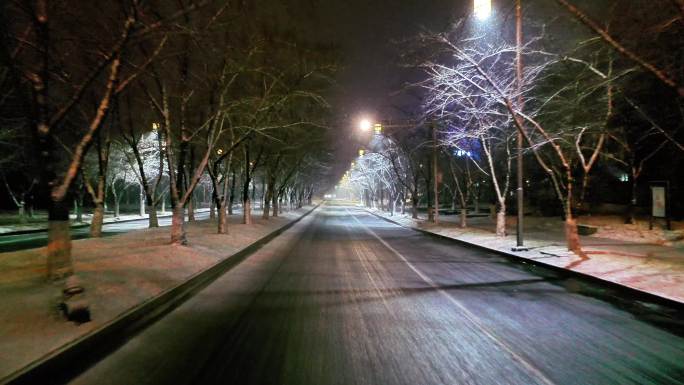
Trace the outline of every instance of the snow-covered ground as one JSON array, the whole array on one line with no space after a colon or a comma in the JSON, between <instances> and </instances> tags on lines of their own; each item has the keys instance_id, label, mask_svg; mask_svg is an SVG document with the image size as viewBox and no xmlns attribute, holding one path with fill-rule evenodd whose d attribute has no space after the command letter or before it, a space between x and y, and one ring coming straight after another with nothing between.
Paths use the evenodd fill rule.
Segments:
<instances>
[{"instance_id":1,"label":"snow-covered ground","mask_svg":"<svg viewBox=\"0 0 684 385\"><path fill-rule=\"evenodd\" d=\"M666 241L657 237L669 236L675 239L681 230L681 223L677 224L676 231L668 232L658 229L648 234L648 223L637 225L622 225L617 217L611 218L594 217L590 220L582 219L580 223L602 226L596 234L581 237L583 247L589 258L585 260L566 250L563 235L563 223L559 219L545 218L525 217L525 245L531 249L523 252L511 252L512 247L516 244L514 220L508 222L509 236L502 238L495 235L493 221L488 217L468 218L468 228L458 228L456 216L441 216L439 225L428 223L422 214L417 220L407 215L396 214L393 216L375 209L370 211L408 227L418 228L480 246L576 271L609 281L684 303L684 244L680 241ZM635 231L645 235L635 236Z\"/></svg>"},{"instance_id":2,"label":"snow-covered ground","mask_svg":"<svg viewBox=\"0 0 684 385\"><path fill-rule=\"evenodd\" d=\"M169 227L134 231L111 237L73 241L73 257L76 271L85 288L93 317L92 321L81 325L66 322L57 307L61 293L61 286L46 282L46 248L40 248L0 254L0 295L4 302L0 309L0 379L46 354L101 326L131 308L186 280L299 217L312 208L306 207L296 211L286 212L280 217L263 220L258 209L253 213L254 225L241 225L241 215L229 216L229 234L216 234L216 222L212 220L194 222L187 225L189 246L173 246L169 244L170 236Z\"/></svg>"},{"instance_id":3,"label":"snow-covered ground","mask_svg":"<svg viewBox=\"0 0 684 385\"><path fill-rule=\"evenodd\" d=\"M30 231L38 231L47 229L46 215L42 215L32 219L26 223L8 223L5 221L2 222L6 224L0 225L0 235L5 235L17 232ZM150 215L128 214L120 215L116 217L112 214L108 213L103 220L105 224L138 220L147 219ZM75 222L76 216L72 214L70 218L72 222L72 226L88 226L93 215L86 213L82 215L82 222ZM171 215L171 211L166 211L164 212L158 211L158 217L166 217ZM209 210L208 208L201 208L195 210L196 213L205 212ZM11 217L16 217L15 215L11 215Z\"/></svg>"}]
</instances>

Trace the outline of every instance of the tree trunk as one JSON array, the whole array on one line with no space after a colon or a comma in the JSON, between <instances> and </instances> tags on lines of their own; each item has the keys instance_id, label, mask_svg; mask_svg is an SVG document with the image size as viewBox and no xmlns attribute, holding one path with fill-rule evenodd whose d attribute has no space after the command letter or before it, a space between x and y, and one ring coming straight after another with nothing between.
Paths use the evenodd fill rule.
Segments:
<instances>
[{"instance_id":1,"label":"tree trunk","mask_svg":"<svg viewBox=\"0 0 684 385\"><path fill-rule=\"evenodd\" d=\"M583 260L587 258L586 254L584 254L581 248L577 225L576 221L573 215L573 187L571 174L567 170L567 190L566 201L564 205L565 213L565 233L568 250L573 252L582 258Z\"/></svg>"},{"instance_id":2,"label":"tree trunk","mask_svg":"<svg viewBox=\"0 0 684 385\"><path fill-rule=\"evenodd\" d=\"M266 186L264 196L263 203L263 207L262 218L266 220L270 219L269 218L270 210L270 205L272 200L273 192L273 183L269 181L268 185Z\"/></svg>"},{"instance_id":3,"label":"tree trunk","mask_svg":"<svg viewBox=\"0 0 684 385\"><path fill-rule=\"evenodd\" d=\"M631 179L631 194L630 199L627 210L627 214L625 220L625 224L636 224L636 216L637 194L637 180L632 174Z\"/></svg>"},{"instance_id":4,"label":"tree trunk","mask_svg":"<svg viewBox=\"0 0 684 385\"><path fill-rule=\"evenodd\" d=\"M194 194L189 197L189 201L187 206L188 212L188 221L190 222L194 222L195 220L195 201Z\"/></svg>"},{"instance_id":5,"label":"tree trunk","mask_svg":"<svg viewBox=\"0 0 684 385\"><path fill-rule=\"evenodd\" d=\"M500 237L505 237L506 235L506 209L505 204L500 203L499 205L499 209L496 216L496 235Z\"/></svg>"},{"instance_id":6,"label":"tree trunk","mask_svg":"<svg viewBox=\"0 0 684 385\"><path fill-rule=\"evenodd\" d=\"M263 207L262 218L266 220L270 219L269 218L270 210L270 203L271 199L268 198L264 200Z\"/></svg>"},{"instance_id":7,"label":"tree trunk","mask_svg":"<svg viewBox=\"0 0 684 385\"><path fill-rule=\"evenodd\" d=\"M166 213L166 198L167 197L163 196L161 202L162 203L161 210L162 215L165 215ZM154 227L158 227L158 225ZM156 213L155 216L156 218ZM152 228L151 224L150 225Z\"/></svg>"},{"instance_id":8,"label":"tree trunk","mask_svg":"<svg viewBox=\"0 0 684 385\"><path fill-rule=\"evenodd\" d=\"M115 209L114 216L117 218L121 217L120 216L120 204L119 200L115 197Z\"/></svg>"},{"instance_id":9,"label":"tree trunk","mask_svg":"<svg viewBox=\"0 0 684 385\"><path fill-rule=\"evenodd\" d=\"M47 245L48 263L48 279L53 280L61 279L72 274L73 274L73 265L71 257L71 239L68 207L62 202L55 202L53 201L49 210L48 229L48 247Z\"/></svg>"},{"instance_id":10,"label":"tree trunk","mask_svg":"<svg viewBox=\"0 0 684 385\"><path fill-rule=\"evenodd\" d=\"M18 213L19 221L20 223L24 223L27 221L25 207L25 202L23 201L21 201L18 207Z\"/></svg>"},{"instance_id":11,"label":"tree trunk","mask_svg":"<svg viewBox=\"0 0 684 385\"><path fill-rule=\"evenodd\" d=\"M248 198L244 200L243 205L243 224L252 224L251 209L251 200Z\"/></svg>"},{"instance_id":12,"label":"tree trunk","mask_svg":"<svg viewBox=\"0 0 684 385\"><path fill-rule=\"evenodd\" d=\"M571 251L584 258L584 254L581 249L581 246L577 227L577 223L571 214L566 213L565 228L565 233L568 250Z\"/></svg>"},{"instance_id":13,"label":"tree trunk","mask_svg":"<svg viewBox=\"0 0 684 385\"><path fill-rule=\"evenodd\" d=\"M219 204L217 205L218 217L218 234L227 234L227 218L225 205Z\"/></svg>"},{"instance_id":14,"label":"tree trunk","mask_svg":"<svg viewBox=\"0 0 684 385\"><path fill-rule=\"evenodd\" d=\"M171 240L172 244L177 245L186 245L187 241L185 227L185 211L182 205L178 204L173 210L172 218L171 233Z\"/></svg>"},{"instance_id":15,"label":"tree trunk","mask_svg":"<svg viewBox=\"0 0 684 385\"><path fill-rule=\"evenodd\" d=\"M83 222L82 204L80 204L78 199L75 199L74 202L74 207L76 218L76 222Z\"/></svg>"},{"instance_id":16,"label":"tree trunk","mask_svg":"<svg viewBox=\"0 0 684 385\"><path fill-rule=\"evenodd\" d=\"M96 203L91 222L90 227L90 237L97 238L101 237L104 217L104 207L102 203Z\"/></svg>"},{"instance_id":17,"label":"tree trunk","mask_svg":"<svg viewBox=\"0 0 684 385\"><path fill-rule=\"evenodd\" d=\"M235 196L236 176L235 171L233 168L232 175L232 181L230 189L229 201L227 209L228 209L228 215L233 215L233 209Z\"/></svg>"},{"instance_id":18,"label":"tree trunk","mask_svg":"<svg viewBox=\"0 0 684 385\"><path fill-rule=\"evenodd\" d=\"M210 219L212 219L212 220L216 218L216 205L215 200L212 199L211 203L210 201Z\"/></svg>"},{"instance_id":19,"label":"tree trunk","mask_svg":"<svg viewBox=\"0 0 684 385\"><path fill-rule=\"evenodd\" d=\"M144 193L143 188L144 187L140 186L139 206L139 215L141 216L145 216L145 197Z\"/></svg>"},{"instance_id":20,"label":"tree trunk","mask_svg":"<svg viewBox=\"0 0 684 385\"><path fill-rule=\"evenodd\" d=\"M279 199L278 194L276 194L274 193L272 197L272 217L278 217L279 213L279 205L278 203Z\"/></svg>"},{"instance_id":21,"label":"tree trunk","mask_svg":"<svg viewBox=\"0 0 684 385\"><path fill-rule=\"evenodd\" d=\"M414 219L418 219L418 199L415 193L412 193L411 199L412 205L412 218Z\"/></svg>"},{"instance_id":22,"label":"tree trunk","mask_svg":"<svg viewBox=\"0 0 684 385\"><path fill-rule=\"evenodd\" d=\"M150 228L154 228L159 227L158 217L157 215L156 204L151 200L152 203L147 205L146 209L149 214L149 222L148 227Z\"/></svg>"},{"instance_id":23,"label":"tree trunk","mask_svg":"<svg viewBox=\"0 0 684 385\"><path fill-rule=\"evenodd\" d=\"M462 228L466 228L467 226L467 208L463 207L462 207L460 211L460 227Z\"/></svg>"}]
</instances>

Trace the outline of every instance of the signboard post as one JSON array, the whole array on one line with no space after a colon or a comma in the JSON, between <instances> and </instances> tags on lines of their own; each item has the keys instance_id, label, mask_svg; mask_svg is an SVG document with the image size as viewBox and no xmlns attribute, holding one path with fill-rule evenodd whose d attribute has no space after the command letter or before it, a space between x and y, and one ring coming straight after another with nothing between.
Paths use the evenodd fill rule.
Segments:
<instances>
[{"instance_id":1,"label":"signboard post","mask_svg":"<svg viewBox=\"0 0 684 385\"><path fill-rule=\"evenodd\" d=\"M652 230L654 221L658 219L663 219L666 221L667 229L671 231L671 223L669 209L669 181L653 181L649 183L651 195L651 213L649 221L649 230Z\"/></svg>"}]
</instances>

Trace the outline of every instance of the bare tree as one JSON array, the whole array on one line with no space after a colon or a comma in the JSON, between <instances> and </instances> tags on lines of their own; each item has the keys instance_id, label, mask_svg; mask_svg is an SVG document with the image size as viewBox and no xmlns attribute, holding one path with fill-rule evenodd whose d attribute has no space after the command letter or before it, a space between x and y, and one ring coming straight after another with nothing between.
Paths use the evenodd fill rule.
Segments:
<instances>
[{"instance_id":1,"label":"bare tree","mask_svg":"<svg viewBox=\"0 0 684 385\"><path fill-rule=\"evenodd\" d=\"M676 91L680 97L684 97L684 85L676 72L672 73L664 67L659 65L653 60L651 60L644 55L638 53L619 41L607 28L602 26L595 20L590 17L583 11L568 0L556 0L559 4L571 13L574 17L600 36L601 39L623 56L637 64L646 71L652 74L663 83ZM680 14L684 8L682 0L672 0L679 8ZM666 25L670 25L677 24L668 21ZM649 8L654 9L653 5L649 3ZM684 17L684 13L678 17L680 18ZM667 56L671 56L668 51Z\"/></svg>"}]
</instances>

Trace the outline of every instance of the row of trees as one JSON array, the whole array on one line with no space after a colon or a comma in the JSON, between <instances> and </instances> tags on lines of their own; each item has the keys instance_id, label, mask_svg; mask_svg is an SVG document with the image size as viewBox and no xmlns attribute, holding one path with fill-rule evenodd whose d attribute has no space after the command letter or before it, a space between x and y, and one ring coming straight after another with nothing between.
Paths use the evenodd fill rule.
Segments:
<instances>
[{"instance_id":1,"label":"row of trees","mask_svg":"<svg viewBox=\"0 0 684 385\"><path fill-rule=\"evenodd\" d=\"M218 219L217 232L227 233L226 217L236 198L242 203L244 223L252 222L250 189L258 176L266 181L264 216L277 215L283 198L300 205L310 198L323 179L329 159L325 129L328 107L323 96L336 69L336 48L310 42L280 26L261 19L256 9L241 2L180 0L175 2L129 0L105 3L37 0L28 2L10 1L3 4L0 23L3 27L2 66L2 118L12 121L12 131L2 130L9 139L1 144L18 148L17 155L2 165L4 182L16 197L36 195L35 205L48 208L48 275L54 279L72 274L68 213L72 199L85 190L94 207L91 232L94 237L101 234L108 189L117 201L125 185L135 183L141 186L151 227L158 226L156 214L160 202L168 195L173 213L170 242L181 245L187 242L184 224L186 208L192 218L195 191L201 183L210 184ZM18 105L25 107L14 115L5 113Z\"/></svg>"},{"instance_id":2,"label":"row of trees","mask_svg":"<svg viewBox=\"0 0 684 385\"><path fill-rule=\"evenodd\" d=\"M462 210L461 225L466 226L466 208L470 199L479 196L484 185L498 207L496 233L505 236L505 215L515 174L511 165L517 156L515 142L518 134L522 135L528 175L542 174L543 180L531 182L539 189L552 189L564 217L568 249L583 256L577 232L576 216L587 211L587 198L597 168L622 170L612 177L615 185L624 171L631 185L628 220L634 221L634 208L637 204L637 185L648 162L667 153L681 158L683 149L680 134L684 120L684 105L682 101L682 64L684 16L669 2L656 10L649 6L649 15L638 25L626 18L633 12L644 12L645 3L636 2L630 7L605 7L607 13L600 16L604 23L597 22L576 5L564 0L558 0L560 7L549 9L529 0L529 11L540 6L542 14L533 15L525 22L527 38L520 48L513 43L512 33L492 33L506 30L504 20L493 21L484 29L470 18L462 18L445 33L422 33L414 43L416 47L407 58L424 72L426 81L416 84L427 92L422 111L413 130L422 139L423 146L408 134L391 131L370 145L374 152L358 160L350 177L360 182L366 192L376 199L386 192L392 202L412 197L415 217L417 198L424 194L430 207L430 178L437 178L443 192ZM439 147L440 175L431 175L427 154L435 144ZM549 13L569 16L543 25L531 19L550 20ZM433 143L425 133L432 124L438 131L437 144ZM520 77L516 73L519 51L524 66ZM655 31L647 37L636 37L637 31ZM423 180L426 185L421 194L419 187ZM526 189L533 187L528 179Z\"/></svg>"}]
</instances>

